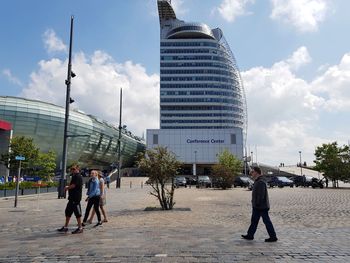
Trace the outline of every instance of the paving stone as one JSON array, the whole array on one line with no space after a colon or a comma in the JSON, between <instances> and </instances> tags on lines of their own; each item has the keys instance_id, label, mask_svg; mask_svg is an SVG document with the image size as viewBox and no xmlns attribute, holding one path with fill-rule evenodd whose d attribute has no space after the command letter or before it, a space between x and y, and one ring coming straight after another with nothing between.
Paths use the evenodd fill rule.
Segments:
<instances>
[{"instance_id":1,"label":"paving stone","mask_svg":"<svg viewBox=\"0 0 350 263\"><path fill-rule=\"evenodd\" d=\"M270 215L279 238L278 242L269 244L264 242L267 235L264 225L260 222L254 241L241 240L241 234L245 234L249 225L251 213L251 192L244 189L237 188L225 191L212 189L180 188L176 189L175 198L176 203L174 211L163 211L157 210L145 211L145 207L159 207L156 199L149 195L150 188L146 185L142 189L138 187L128 188L131 180L133 186L140 186L144 178L123 178L122 188L118 189L112 184L107 195L107 212L109 216L109 222L98 228L94 228L90 225L84 229L84 233L77 235L57 233L56 229L62 226L64 219L64 210L68 200L58 198L56 193L40 194L40 210L37 211L37 195L20 198L18 210L13 208L13 198L0 198L0 262L197 262L350 262L350 252L348 248L350 241L350 189L273 188L269 190L271 206ZM76 221L73 215L68 231L73 231L76 227ZM87 203L81 202L84 210Z\"/></svg>"}]
</instances>

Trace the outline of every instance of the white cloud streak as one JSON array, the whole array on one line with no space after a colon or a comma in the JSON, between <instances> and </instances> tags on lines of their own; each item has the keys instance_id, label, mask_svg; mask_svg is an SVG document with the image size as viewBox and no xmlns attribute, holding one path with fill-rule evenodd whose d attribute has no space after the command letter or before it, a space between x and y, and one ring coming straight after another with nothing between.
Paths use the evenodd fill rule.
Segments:
<instances>
[{"instance_id":1,"label":"white cloud streak","mask_svg":"<svg viewBox=\"0 0 350 263\"><path fill-rule=\"evenodd\" d=\"M49 54L52 54L58 52L67 52L67 47L60 38L58 38L54 30L53 29L49 29L45 31L43 35L43 40L45 48Z\"/></svg>"},{"instance_id":2,"label":"white cloud streak","mask_svg":"<svg viewBox=\"0 0 350 263\"><path fill-rule=\"evenodd\" d=\"M235 19L240 16L251 14L251 13L246 10L248 4L254 4L255 0L223 0L220 5L220 6L214 9L214 12L218 12L220 14L223 19L229 22L234 22Z\"/></svg>"},{"instance_id":3,"label":"white cloud streak","mask_svg":"<svg viewBox=\"0 0 350 263\"><path fill-rule=\"evenodd\" d=\"M183 15L187 13L188 11L188 9L184 8L183 3L184 5L184 0L172 0L171 3L172 6L175 12L176 16L181 15Z\"/></svg>"},{"instance_id":4,"label":"white cloud streak","mask_svg":"<svg viewBox=\"0 0 350 263\"><path fill-rule=\"evenodd\" d=\"M270 17L271 19L284 22L286 24L294 26L298 31L303 32L308 32L317 31L320 23L324 21L330 6L329 5L329 0L270 0L272 5L272 11Z\"/></svg>"},{"instance_id":5,"label":"white cloud streak","mask_svg":"<svg viewBox=\"0 0 350 263\"><path fill-rule=\"evenodd\" d=\"M12 72L8 69L5 69L2 71L2 75L6 77L9 82L21 87L24 85L22 83L17 77L13 76Z\"/></svg>"}]
</instances>

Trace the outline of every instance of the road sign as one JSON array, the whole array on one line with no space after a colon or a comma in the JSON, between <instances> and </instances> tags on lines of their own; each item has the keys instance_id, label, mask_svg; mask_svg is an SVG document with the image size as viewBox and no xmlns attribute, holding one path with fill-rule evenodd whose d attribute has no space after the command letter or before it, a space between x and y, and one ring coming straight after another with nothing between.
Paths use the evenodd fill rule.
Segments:
<instances>
[{"instance_id":1,"label":"road sign","mask_svg":"<svg viewBox=\"0 0 350 263\"><path fill-rule=\"evenodd\" d=\"M25 157L21 156L15 156L15 160L24 161L25 159Z\"/></svg>"}]
</instances>

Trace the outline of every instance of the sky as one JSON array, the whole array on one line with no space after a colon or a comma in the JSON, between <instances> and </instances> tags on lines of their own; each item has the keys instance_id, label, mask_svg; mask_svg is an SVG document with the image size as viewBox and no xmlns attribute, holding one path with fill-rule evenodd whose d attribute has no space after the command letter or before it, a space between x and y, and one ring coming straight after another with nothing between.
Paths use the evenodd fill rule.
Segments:
<instances>
[{"instance_id":1,"label":"sky","mask_svg":"<svg viewBox=\"0 0 350 263\"><path fill-rule=\"evenodd\" d=\"M315 147L335 141L340 145L348 144L350 137L350 18L348 14L350 1L346 0L172 0L178 18L187 22L202 22L213 28L218 27L222 29L240 68L247 99L248 119L247 153L253 152L253 161L271 165L295 165L301 157L309 166L313 164ZM123 124L137 136L146 135L146 129L159 129L159 21L156 0L1 0L0 19L0 96L16 96L45 101L64 106L65 101L70 22L70 17L74 15L74 27L72 68L77 76L72 80L71 97L76 101L70 106L114 124L119 122L119 92L123 88Z\"/></svg>"}]
</instances>

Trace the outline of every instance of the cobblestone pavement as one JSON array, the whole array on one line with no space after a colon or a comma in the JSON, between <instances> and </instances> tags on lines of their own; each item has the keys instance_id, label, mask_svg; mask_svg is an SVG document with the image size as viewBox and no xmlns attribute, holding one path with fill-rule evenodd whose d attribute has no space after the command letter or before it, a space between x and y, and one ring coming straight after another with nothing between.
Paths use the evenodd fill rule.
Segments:
<instances>
[{"instance_id":1,"label":"cobblestone pavement","mask_svg":"<svg viewBox=\"0 0 350 263\"><path fill-rule=\"evenodd\" d=\"M43 194L39 196L20 197L17 208L13 208L14 198L0 199L0 262L306 262L350 262L350 189L325 189L297 188L269 189L271 208L270 214L280 241L273 243L264 243L267 234L264 225L260 222L254 241L242 240L240 236L245 233L249 225L251 210L250 200L252 192L240 188L225 190L186 188L176 189L175 197L176 203L174 211L144 211L145 208L158 206L156 199L148 194L149 186L140 187L145 178L123 178L122 189L115 189L113 184L108 191L107 206L110 221L99 228L86 227L84 233L76 235L59 233L55 230L64 223L64 210L68 200L58 198L56 193ZM76 221L73 215L70 226L70 231L76 228Z\"/></svg>"}]
</instances>

